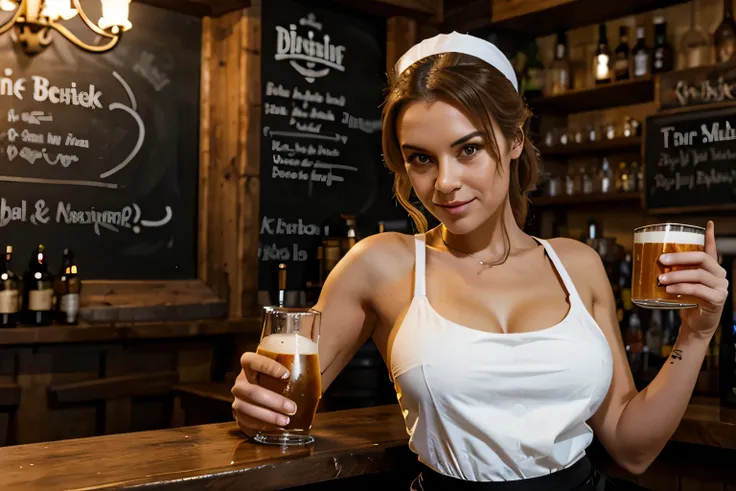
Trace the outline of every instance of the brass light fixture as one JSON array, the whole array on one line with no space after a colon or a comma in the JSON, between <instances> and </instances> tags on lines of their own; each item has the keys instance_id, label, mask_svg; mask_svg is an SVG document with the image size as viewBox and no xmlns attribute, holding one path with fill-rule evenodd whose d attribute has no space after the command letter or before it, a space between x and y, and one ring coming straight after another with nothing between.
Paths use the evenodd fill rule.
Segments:
<instances>
[{"instance_id":1,"label":"brass light fixture","mask_svg":"<svg viewBox=\"0 0 736 491\"><path fill-rule=\"evenodd\" d=\"M100 0L102 7L102 15L97 24L93 23L83 10L79 0L0 0L0 11L13 12L11 18L0 26L0 35L14 27L14 38L28 54L37 54L52 42L51 29L56 30L78 47L91 52L99 53L107 51L116 45L124 32L132 27L128 17L130 0ZM60 22L73 18L77 14L89 29L103 38L104 44L92 45L82 41Z\"/></svg>"}]
</instances>

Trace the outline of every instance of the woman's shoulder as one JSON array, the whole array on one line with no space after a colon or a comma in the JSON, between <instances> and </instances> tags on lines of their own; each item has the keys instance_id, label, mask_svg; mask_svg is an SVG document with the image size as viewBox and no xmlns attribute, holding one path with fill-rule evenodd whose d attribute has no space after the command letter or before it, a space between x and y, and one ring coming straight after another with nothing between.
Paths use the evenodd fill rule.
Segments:
<instances>
[{"instance_id":1,"label":"woman's shoulder","mask_svg":"<svg viewBox=\"0 0 736 491\"><path fill-rule=\"evenodd\" d=\"M584 285L594 293L594 297L605 296L610 287L604 265L598 253L588 245L578 240L567 238L554 238L548 240L560 260L573 281L578 287Z\"/></svg>"},{"instance_id":2,"label":"woman's shoulder","mask_svg":"<svg viewBox=\"0 0 736 491\"><path fill-rule=\"evenodd\" d=\"M546 240L552 247L563 263L567 266L568 262L575 267L577 265L590 266L600 261L600 257L596 251L586 244L578 240L564 237L559 237Z\"/></svg>"},{"instance_id":3,"label":"woman's shoulder","mask_svg":"<svg viewBox=\"0 0 736 491\"><path fill-rule=\"evenodd\" d=\"M366 237L360 241L352 248L350 252L364 261L370 262L379 261L389 261L393 259L406 259L410 254L412 258L415 250L415 236L393 232L385 232Z\"/></svg>"}]
</instances>

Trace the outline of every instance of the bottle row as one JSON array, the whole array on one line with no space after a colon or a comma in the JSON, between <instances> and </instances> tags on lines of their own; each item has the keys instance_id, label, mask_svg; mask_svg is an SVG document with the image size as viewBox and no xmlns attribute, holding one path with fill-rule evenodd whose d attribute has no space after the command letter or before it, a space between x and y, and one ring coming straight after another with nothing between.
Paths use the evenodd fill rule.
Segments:
<instances>
[{"instance_id":1,"label":"bottle row","mask_svg":"<svg viewBox=\"0 0 736 491\"><path fill-rule=\"evenodd\" d=\"M15 327L18 323L30 326L50 325L55 321L62 324L77 324L80 304L81 281L73 253L68 249L64 249L61 266L58 275L54 276L49 271L46 252L44 245L39 245L33 252L22 277L15 273L12 262L13 256L13 246L7 246L0 267L0 327Z\"/></svg>"},{"instance_id":2,"label":"bottle row","mask_svg":"<svg viewBox=\"0 0 736 491\"><path fill-rule=\"evenodd\" d=\"M550 147L558 145L581 144L590 143L607 140L612 140L618 138L627 138L642 135L642 126L640 122L633 118L626 116L623 121L619 124L612 122L606 122L598 124L594 124L590 123L582 127L576 126L565 128L553 128L545 133L543 141L545 146Z\"/></svg>"},{"instance_id":3,"label":"bottle row","mask_svg":"<svg viewBox=\"0 0 736 491\"><path fill-rule=\"evenodd\" d=\"M636 41L632 48L629 44L629 26L619 26L619 43L612 51L609 45L606 25L602 23L598 26L598 33L596 47L591 64L592 78L596 85L639 78L645 78L657 73L666 72L674 69L675 61L675 51L668 40L667 23L663 15L654 16L654 38L652 48L648 43L644 26L636 26ZM690 28L682 37L678 51L682 59L682 68L688 68L731 61L736 54L736 24L733 17L732 0L725 0L722 20L713 33L713 41L711 45L710 36L695 23L696 14L695 1L691 2ZM573 75L575 71L568 52L567 37L565 32L558 32L553 60L546 69L543 92L547 95L556 95L566 92L574 87Z\"/></svg>"},{"instance_id":4,"label":"bottle row","mask_svg":"<svg viewBox=\"0 0 736 491\"><path fill-rule=\"evenodd\" d=\"M603 158L600 163L575 166L571 165L567 166L567 173L563 175L555 174L549 175L543 189L544 196L552 197L566 195L576 195L606 193L643 191L644 187L644 181L643 168L635 161L628 163L624 161L620 162L615 172L611 168L607 158Z\"/></svg>"}]
</instances>

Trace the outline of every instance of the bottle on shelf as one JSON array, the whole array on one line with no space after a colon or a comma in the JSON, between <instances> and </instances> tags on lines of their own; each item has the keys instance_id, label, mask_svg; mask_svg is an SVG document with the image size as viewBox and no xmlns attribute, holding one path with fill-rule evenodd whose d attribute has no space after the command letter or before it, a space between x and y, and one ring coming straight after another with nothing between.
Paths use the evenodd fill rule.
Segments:
<instances>
[{"instance_id":1,"label":"bottle on shelf","mask_svg":"<svg viewBox=\"0 0 736 491\"><path fill-rule=\"evenodd\" d=\"M580 172L581 176L581 188L582 194L590 194L594 193L594 183L595 181L593 172L593 168L587 168L581 165L579 172Z\"/></svg>"},{"instance_id":2,"label":"bottle on shelf","mask_svg":"<svg viewBox=\"0 0 736 491\"><path fill-rule=\"evenodd\" d=\"M723 17L721 22L714 32L714 37L715 63L724 63L733 59L736 52L736 24L733 17L733 0L723 0Z\"/></svg>"},{"instance_id":3,"label":"bottle on shelf","mask_svg":"<svg viewBox=\"0 0 736 491\"><path fill-rule=\"evenodd\" d=\"M77 324L80 305L81 281L78 275L78 268L74 258L73 252L69 249L64 249L62 260L62 264L58 275L54 280L54 288L56 300L56 319L58 323L71 325Z\"/></svg>"},{"instance_id":4,"label":"bottle on shelf","mask_svg":"<svg viewBox=\"0 0 736 491\"><path fill-rule=\"evenodd\" d=\"M33 326L50 325L53 321L54 314L53 307L54 293L51 273L49 273L44 246L40 244L34 251L31 257L26 271L23 278L23 300L22 323Z\"/></svg>"},{"instance_id":5,"label":"bottle on shelf","mask_svg":"<svg viewBox=\"0 0 736 491\"><path fill-rule=\"evenodd\" d=\"M614 60L613 67L614 77L616 81L627 80L631 78L630 59L630 52L628 36L628 26L619 26L619 43L614 52Z\"/></svg>"},{"instance_id":6,"label":"bottle on shelf","mask_svg":"<svg viewBox=\"0 0 736 491\"><path fill-rule=\"evenodd\" d=\"M637 186L638 183L639 165L637 161L633 161L630 165L628 175L628 179L624 183L624 192L634 192L639 190Z\"/></svg>"},{"instance_id":7,"label":"bottle on shelf","mask_svg":"<svg viewBox=\"0 0 736 491\"><path fill-rule=\"evenodd\" d=\"M619 164L618 169L616 175L615 184L614 188L616 192L623 192L628 185L629 175L627 163L622 160Z\"/></svg>"},{"instance_id":8,"label":"bottle on shelf","mask_svg":"<svg viewBox=\"0 0 736 491\"><path fill-rule=\"evenodd\" d=\"M561 94L573 88L572 72L572 65L568 56L567 43L567 37L565 31L559 31L557 35L554 58L547 69L546 74L546 85L545 92L549 95L556 95Z\"/></svg>"},{"instance_id":9,"label":"bottle on shelf","mask_svg":"<svg viewBox=\"0 0 736 491\"><path fill-rule=\"evenodd\" d=\"M604 157L602 161L601 168L599 174L600 185L599 186L601 193L610 193L613 189L613 177L611 169L607 158Z\"/></svg>"},{"instance_id":10,"label":"bottle on shelf","mask_svg":"<svg viewBox=\"0 0 736 491\"><path fill-rule=\"evenodd\" d=\"M13 247L8 245L6 249L2 264L0 264L0 328L13 327L17 325L19 316L21 295L21 287L19 278L14 272L12 268L12 257Z\"/></svg>"},{"instance_id":11,"label":"bottle on shelf","mask_svg":"<svg viewBox=\"0 0 736 491\"><path fill-rule=\"evenodd\" d=\"M682 68L692 68L710 64L711 62L711 49L708 36L699 26L696 22L696 0L691 1L690 22L690 29L684 33L681 39L680 52L683 61Z\"/></svg>"},{"instance_id":12,"label":"bottle on shelf","mask_svg":"<svg viewBox=\"0 0 736 491\"><path fill-rule=\"evenodd\" d=\"M653 51L652 73L656 73L667 72L673 70L674 58L672 47L667 40L667 25L663 16L658 16L654 18L655 36Z\"/></svg>"},{"instance_id":13,"label":"bottle on shelf","mask_svg":"<svg viewBox=\"0 0 736 491\"><path fill-rule=\"evenodd\" d=\"M643 26L639 26L636 31L637 33L637 41L632 51L633 69L633 74L635 78L645 78L651 76L651 53L646 44L645 28Z\"/></svg>"},{"instance_id":14,"label":"bottle on shelf","mask_svg":"<svg viewBox=\"0 0 736 491\"><path fill-rule=\"evenodd\" d=\"M602 22L599 26L598 45L593 61L594 79L596 85L609 83L611 79L610 52L608 45L607 38L606 25Z\"/></svg>"}]
</instances>

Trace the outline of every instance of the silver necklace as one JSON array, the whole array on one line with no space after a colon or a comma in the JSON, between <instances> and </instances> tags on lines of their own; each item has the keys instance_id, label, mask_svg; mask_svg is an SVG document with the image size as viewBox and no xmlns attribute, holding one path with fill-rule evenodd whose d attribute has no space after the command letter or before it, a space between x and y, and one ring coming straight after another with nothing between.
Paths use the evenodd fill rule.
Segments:
<instances>
[{"instance_id":1,"label":"silver necklace","mask_svg":"<svg viewBox=\"0 0 736 491\"><path fill-rule=\"evenodd\" d=\"M490 263L480 260L470 253L465 252L454 248L447 243L444 238L443 234L441 232L440 236L443 243L447 248L461 254L467 255L479 263L482 267L480 271L476 274L479 275L484 271L491 268L496 265L501 264L506 261L504 260L499 263Z\"/></svg>"}]
</instances>

